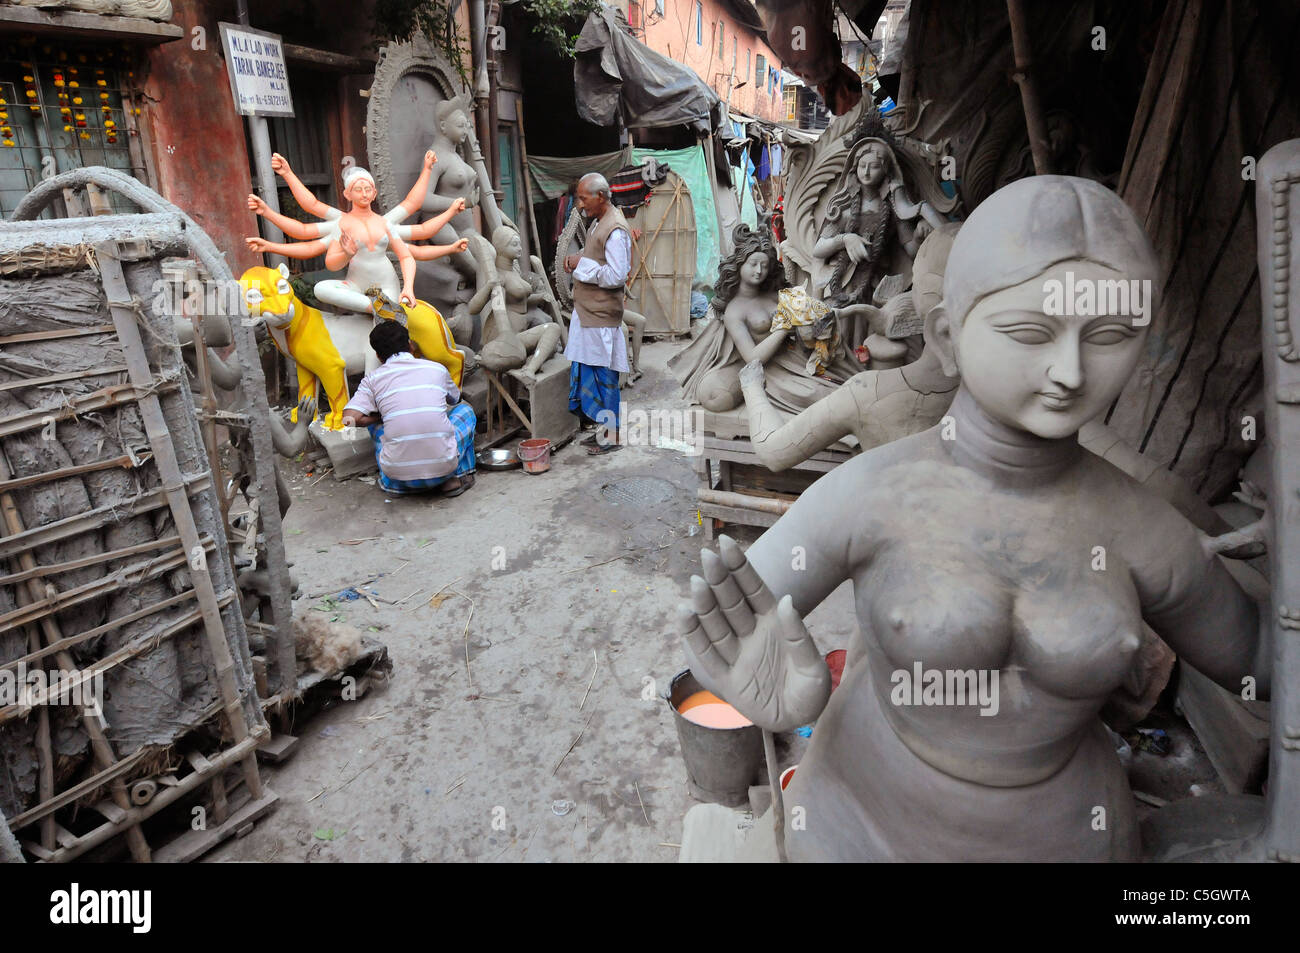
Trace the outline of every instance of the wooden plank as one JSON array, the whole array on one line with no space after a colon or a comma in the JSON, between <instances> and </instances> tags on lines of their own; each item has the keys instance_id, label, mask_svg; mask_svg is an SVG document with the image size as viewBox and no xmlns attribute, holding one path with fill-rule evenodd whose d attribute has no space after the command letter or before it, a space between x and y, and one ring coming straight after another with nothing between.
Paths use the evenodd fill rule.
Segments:
<instances>
[{"instance_id":1,"label":"wooden plank","mask_svg":"<svg viewBox=\"0 0 1300 953\"><path fill-rule=\"evenodd\" d=\"M140 496L126 504L108 504L98 508L0 539L0 558L11 558L22 552L95 529L111 523L117 523L127 518L152 511L166 504L162 491L156 490ZM188 492L195 493L207 489L212 483L206 473L191 478L187 483Z\"/></svg>"},{"instance_id":2,"label":"wooden plank","mask_svg":"<svg viewBox=\"0 0 1300 953\"><path fill-rule=\"evenodd\" d=\"M293 62L308 63L321 68L350 75L366 75L373 74L377 61L374 57L364 58L342 54L291 43L283 43L282 47L286 61Z\"/></svg>"},{"instance_id":3,"label":"wooden plank","mask_svg":"<svg viewBox=\"0 0 1300 953\"><path fill-rule=\"evenodd\" d=\"M69 399L57 406L38 408L0 419L0 438L46 426L51 420L56 421L67 419L93 411L119 406L136 401L145 393L164 393L180 387L177 380L158 381L151 389L139 389L130 384L114 385L86 395Z\"/></svg>"},{"instance_id":4,"label":"wooden plank","mask_svg":"<svg viewBox=\"0 0 1300 953\"><path fill-rule=\"evenodd\" d=\"M0 492L12 490L78 476L97 471L116 468L132 469L137 467L151 459L151 454L145 452L136 456L128 455L55 470L0 482Z\"/></svg>"},{"instance_id":5,"label":"wooden plank","mask_svg":"<svg viewBox=\"0 0 1300 953\"><path fill-rule=\"evenodd\" d=\"M282 733L278 733L273 735L258 748L258 758L267 762L278 763L287 759L295 752L300 741L298 737Z\"/></svg>"},{"instance_id":6,"label":"wooden plank","mask_svg":"<svg viewBox=\"0 0 1300 953\"><path fill-rule=\"evenodd\" d=\"M700 503L716 504L732 508L740 508L778 516L783 515L788 511L794 500L746 494L737 492L699 488L696 494Z\"/></svg>"},{"instance_id":7,"label":"wooden plank","mask_svg":"<svg viewBox=\"0 0 1300 953\"><path fill-rule=\"evenodd\" d=\"M36 566L31 570L0 576L0 586L10 585L36 577L46 577L96 565L116 559L164 548L179 542L179 536L171 536L109 551L78 559L65 561L60 563Z\"/></svg>"},{"instance_id":8,"label":"wooden plank","mask_svg":"<svg viewBox=\"0 0 1300 953\"><path fill-rule=\"evenodd\" d=\"M125 371L126 365L113 365L100 368L51 375L39 378L27 378L10 381L0 384L0 392L18 389L39 387L58 382L104 376Z\"/></svg>"},{"instance_id":9,"label":"wooden plank","mask_svg":"<svg viewBox=\"0 0 1300 953\"><path fill-rule=\"evenodd\" d=\"M0 6L0 32L15 32L32 34L55 35L62 39L70 37L85 37L101 41L132 40L153 45L171 42L186 35L182 27L169 23L164 23L142 18L105 15L71 11L55 11L47 12L27 7Z\"/></svg>"},{"instance_id":10,"label":"wooden plank","mask_svg":"<svg viewBox=\"0 0 1300 953\"><path fill-rule=\"evenodd\" d=\"M701 515L705 519L715 518L740 525L771 527L780 517L774 514L748 509L701 502L698 508Z\"/></svg>"},{"instance_id":11,"label":"wooden plank","mask_svg":"<svg viewBox=\"0 0 1300 953\"><path fill-rule=\"evenodd\" d=\"M113 325L98 325L82 328L67 328L63 329L21 333L0 338L0 345L8 345L27 342L34 342L113 333L114 329Z\"/></svg>"},{"instance_id":12,"label":"wooden plank","mask_svg":"<svg viewBox=\"0 0 1300 953\"><path fill-rule=\"evenodd\" d=\"M232 836L242 836L247 833L246 828L273 809L278 801L278 795L265 788L262 794L231 814L225 822L202 831L187 831L155 851L155 861L163 863L190 863Z\"/></svg>"}]
</instances>

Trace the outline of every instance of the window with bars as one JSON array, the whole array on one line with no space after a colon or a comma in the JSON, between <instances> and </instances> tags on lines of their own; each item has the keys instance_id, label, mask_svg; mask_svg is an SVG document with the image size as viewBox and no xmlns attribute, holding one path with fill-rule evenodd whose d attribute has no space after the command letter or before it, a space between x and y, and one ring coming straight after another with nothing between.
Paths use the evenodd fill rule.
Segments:
<instances>
[{"instance_id":1,"label":"window with bars","mask_svg":"<svg viewBox=\"0 0 1300 953\"><path fill-rule=\"evenodd\" d=\"M720 60L724 58L725 54L725 21L720 20L717 22L718 40L718 56Z\"/></svg>"},{"instance_id":2,"label":"window with bars","mask_svg":"<svg viewBox=\"0 0 1300 953\"><path fill-rule=\"evenodd\" d=\"M696 25L697 45L703 45L703 7L702 0L697 0L696 7Z\"/></svg>"},{"instance_id":3,"label":"window with bars","mask_svg":"<svg viewBox=\"0 0 1300 953\"><path fill-rule=\"evenodd\" d=\"M131 87L135 64L132 52L112 47L80 46L54 41L31 44L0 44L0 217L8 216L26 193L45 177L94 164L119 169L143 181L148 181L139 149L133 150L129 132L136 126ZM135 211L134 204L110 191L109 201L117 211ZM52 207L42 214L51 218L67 210Z\"/></svg>"},{"instance_id":4,"label":"window with bars","mask_svg":"<svg viewBox=\"0 0 1300 953\"><path fill-rule=\"evenodd\" d=\"M764 55L760 53L756 56L755 83L756 92L761 92L766 79L766 60Z\"/></svg>"}]
</instances>

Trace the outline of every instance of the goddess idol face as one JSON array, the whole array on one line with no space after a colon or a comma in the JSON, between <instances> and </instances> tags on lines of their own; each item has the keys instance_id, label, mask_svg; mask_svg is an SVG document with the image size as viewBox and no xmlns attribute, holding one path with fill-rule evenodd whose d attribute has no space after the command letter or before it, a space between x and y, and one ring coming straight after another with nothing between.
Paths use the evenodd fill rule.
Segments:
<instances>
[{"instance_id":1,"label":"goddess idol face","mask_svg":"<svg viewBox=\"0 0 1300 953\"><path fill-rule=\"evenodd\" d=\"M468 119L463 111L457 109L439 124L439 128L443 135L455 145L460 145L467 140L471 131Z\"/></svg>"},{"instance_id":2,"label":"goddess idol face","mask_svg":"<svg viewBox=\"0 0 1300 953\"><path fill-rule=\"evenodd\" d=\"M1126 385L1140 356L1150 319L1138 307L1128 307L1129 313L1102 313L1122 310L1095 304L1085 308L1061 307L1059 288L1106 290L1121 281L1130 284L1128 276L1092 261L1065 261L1020 284L987 295L975 303L958 328L951 329L954 353L964 386L987 414L1004 424L1051 440L1076 434L1082 425L1105 411Z\"/></svg>"}]
</instances>

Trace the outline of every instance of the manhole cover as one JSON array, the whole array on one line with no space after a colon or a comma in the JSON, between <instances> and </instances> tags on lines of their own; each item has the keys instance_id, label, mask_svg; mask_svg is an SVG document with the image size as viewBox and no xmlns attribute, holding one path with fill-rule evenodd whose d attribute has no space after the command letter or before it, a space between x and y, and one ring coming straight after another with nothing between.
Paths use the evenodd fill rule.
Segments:
<instances>
[{"instance_id":1,"label":"manhole cover","mask_svg":"<svg viewBox=\"0 0 1300 953\"><path fill-rule=\"evenodd\" d=\"M631 505L644 506L662 502L672 499L676 491L675 486L666 480L650 477L632 477L604 485L601 491L606 500L616 505Z\"/></svg>"}]
</instances>

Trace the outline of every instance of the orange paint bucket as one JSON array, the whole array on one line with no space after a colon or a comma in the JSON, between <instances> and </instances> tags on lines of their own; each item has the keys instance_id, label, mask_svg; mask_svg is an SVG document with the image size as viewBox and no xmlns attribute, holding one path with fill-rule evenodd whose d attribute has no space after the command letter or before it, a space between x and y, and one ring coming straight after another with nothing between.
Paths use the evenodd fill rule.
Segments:
<instances>
[{"instance_id":1,"label":"orange paint bucket","mask_svg":"<svg viewBox=\"0 0 1300 953\"><path fill-rule=\"evenodd\" d=\"M517 453L525 471L534 474L545 472L550 469L550 459L551 444L548 438L531 438L520 442Z\"/></svg>"}]
</instances>

